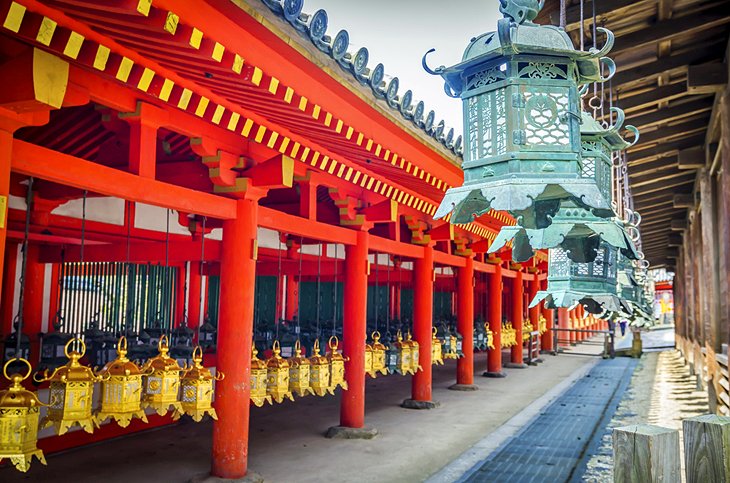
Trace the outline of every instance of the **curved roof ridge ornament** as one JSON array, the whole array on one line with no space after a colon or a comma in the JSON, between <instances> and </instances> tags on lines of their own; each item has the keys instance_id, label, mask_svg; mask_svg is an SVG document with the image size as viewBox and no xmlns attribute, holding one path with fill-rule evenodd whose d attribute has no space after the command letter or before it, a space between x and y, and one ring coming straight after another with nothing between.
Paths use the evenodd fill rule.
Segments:
<instances>
[{"instance_id":1,"label":"curved roof ridge ornament","mask_svg":"<svg viewBox=\"0 0 730 483\"><path fill-rule=\"evenodd\" d=\"M370 87L375 97L386 101L390 108L398 111L404 119L411 121L417 127L458 156L463 155L462 137L444 136L442 131L433 128L435 113L429 113L429 118L423 119L425 108L421 100L413 107L413 93L409 90L402 96L398 96L399 79L394 77L385 85L385 73L383 64L379 63L372 70L367 67L370 58L369 51L363 46L354 55L348 52L349 42L349 33L342 29L333 39L326 34L328 23L328 14L323 8L310 15L302 12L305 0L261 0L272 12L286 21L297 31L308 38L318 49L333 58L342 69L353 75L359 83ZM445 93L451 97L458 97L458 93L445 88Z\"/></svg>"},{"instance_id":2,"label":"curved roof ridge ornament","mask_svg":"<svg viewBox=\"0 0 730 483\"><path fill-rule=\"evenodd\" d=\"M500 0L500 5L499 10L504 16L517 24L530 23L535 19L544 5L545 0Z\"/></svg>"}]
</instances>

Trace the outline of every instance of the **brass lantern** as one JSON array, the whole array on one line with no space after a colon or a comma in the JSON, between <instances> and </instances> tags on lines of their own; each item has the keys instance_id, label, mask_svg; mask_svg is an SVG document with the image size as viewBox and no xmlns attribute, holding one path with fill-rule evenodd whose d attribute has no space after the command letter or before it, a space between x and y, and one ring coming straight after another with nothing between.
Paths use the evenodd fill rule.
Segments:
<instances>
[{"instance_id":1,"label":"brass lantern","mask_svg":"<svg viewBox=\"0 0 730 483\"><path fill-rule=\"evenodd\" d=\"M486 337L486 341L487 348L493 350L495 349L494 340L494 334L491 330L488 322L485 322L484 327L485 327Z\"/></svg>"},{"instance_id":2,"label":"brass lantern","mask_svg":"<svg viewBox=\"0 0 730 483\"><path fill-rule=\"evenodd\" d=\"M372 362L370 376L375 378L378 372L379 373L387 376L388 372L386 357L387 348L380 341L381 336L378 331L374 331L371 336L372 340L371 349L372 347Z\"/></svg>"},{"instance_id":3,"label":"brass lantern","mask_svg":"<svg viewBox=\"0 0 730 483\"><path fill-rule=\"evenodd\" d=\"M364 356L364 369L366 374L372 374L373 358L373 349L371 344L366 343L365 347ZM375 376L370 376L373 377Z\"/></svg>"},{"instance_id":4,"label":"brass lantern","mask_svg":"<svg viewBox=\"0 0 730 483\"><path fill-rule=\"evenodd\" d=\"M526 318L523 322L522 327L522 333L523 341L525 341L529 340L531 333L534 329L532 324L530 320Z\"/></svg>"},{"instance_id":5,"label":"brass lantern","mask_svg":"<svg viewBox=\"0 0 730 483\"><path fill-rule=\"evenodd\" d=\"M407 338L405 342L410 345L411 353L411 366L410 373L413 374L422 369L420 365L420 346L417 341L413 340L412 335L409 330L407 333Z\"/></svg>"},{"instance_id":6,"label":"brass lantern","mask_svg":"<svg viewBox=\"0 0 730 483\"><path fill-rule=\"evenodd\" d=\"M143 406L153 408L161 416L171 409L178 412L183 412L179 400L180 376L183 371L176 360L169 356L169 342L167 336L163 334L158 341L158 355L148 360L142 368L143 376Z\"/></svg>"},{"instance_id":7,"label":"brass lantern","mask_svg":"<svg viewBox=\"0 0 730 483\"><path fill-rule=\"evenodd\" d=\"M296 340L294 347L294 356L289 360L290 364L289 375L289 385L290 391L296 393L299 397L314 393L310 386L310 374L311 364L308 358L302 356L301 345L300 341Z\"/></svg>"},{"instance_id":8,"label":"brass lantern","mask_svg":"<svg viewBox=\"0 0 730 483\"><path fill-rule=\"evenodd\" d=\"M345 357L344 357L338 349L339 341L336 336L331 336L328 343L330 349L327 355L327 357L330 363L330 387L333 392L338 386L346 390L348 389L348 385L344 378L345 372L344 363L350 359Z\"/></svg>"},{"instance_id":9,"label":"brass lantern","mask_svg":"<svg viewBox=\"0 0 730 483\"><path fill-rule=\"evenodd\" d=\"M3 374L12 384L8 389L0 391L0 460L8 458L18 471L26 472L29 468L34 455L42 464L46 465L43 451L37 448L37 441L39 425L40 408L42 404L35 393L24 389L21 382L30 376L31 366L27 359L13 358L4 363ZM10 362L19 361L27 366L27 373L23 375L16 373L8 375L7 370Z\"/></svg>"},{"instance_id":10,"label":"brass lantern","mask_svg":"<svg viewBox=\"0 0 730 483\"><path fill-rule=\"evenodd\" d=\"M67 341L64 352L70 362L60 367L56 368L50 377L46 369L42 378L34 377L37 382L50 382L50 399L47 414L40 424L43 428L53 426L59 436L66 433L68 429L77 424L91 434L94 429L94 418L92 414L92 408L94 384L100 379L95 376L92 369L79 363L79 359L84 356L86 349L85 343L81 339L75 338Z\"/></svg>"},{"instance_id":11,"label":"brass lantern","mask_svg":"<svg viewBox=\"0 0 730 483\"><path fill-rule=\"evenodd\" d=\"M126 337L122 336L119 340L117 346L117 358L105 365L98 375L101 379L101 407L94 417L98 428L104 420L110 417L115 420L122 427L127 427L132 419L136 417L148 423L144 410L141 405L142 389L142 373L139 367L126 357L128 345Z\"/></svg>"},{"instance_id":12,"label":"brass lantern","mask_svg":"<svg viewBox=\"0 0 730 483\"><path fill-rule=\"evenodd\" d=\"M396 334L396 341L394 345L397 352L396 371L397 372L402 375L413 374L412 365L412 349L410 343L404 340L400 329Z\"/></svg>"},{"instance_id":13,"label":"brass lantern","mask_svg":"<svg viewBox=\"0 0 730 483\"><path fill-rule=\"evenodd\" d=\"M286 398L293 401L294 399L289 387L289 371L290 367L289 362L281 357L281 350L279 341L275 340L273 344L273 355L266 361L267 369L267 377L266 384L267 392L275 402L280 403Z\"/></svg>"},{"instance_id":14,"label":"brass lantern","mask_svg":"<svg viewBox=\"0 0 730 483\"><path fill-rule=\"evenodd\" d=\"M186 414L192 417L195 422L200 422L204 415L208 414L212 419L217 420L217 415L215 410L212 405L214 397L214 381L221 381L225 376L222 372L218 371L214 377L209 370L202 365L203 353L201 346L197 345L194 349L192 355L192 366L186 370L182 377L180 382L181 390L181 399L182 413L176 412L173 419L178 419L182 414Z\"/></svg>"},{"instance_id":15,"label":"brass lantern","mask_svg":"<svg viewBox=\"0 0 730 483\"><path fill-rule=\"evenodd\" d=\"M267 367L265 362L257 357L258 352L255 346L252 344L251 372L250 375L250 400L258 407L262 407L266 401L270 404L273 404L271 397L267 393L267 386L266 382L267 378Z\"/></svg>"},{"instance_id":16,"label":"brass lantern","mask_svg":"<svg viewBox=\"0 0 730 483\"><path fill-rule=\"evenodd\" d=\"M320 350L319 339L317 338L314 342L312 355L309 359L310 363L310 386L314 394L319 396L323 396L327 394L334 394L334 390L330 386L330 363L327 357L320 355Z\"/></svg>"},{"instance_id":17,"label":"brass lantern","mask_svg":"<svg viewBox=\"0 0 730 483\"><path fill-rule=\"evenodd\" d=\"M540 315L539 320L539 331L540 335L544 334L547 330L547 319L542 315Z\"/></svg>"},{"instance_id":18,"label":"brass lantern","mask_svg":"<svg viewBox=\"0 0 730 483\"><path fill-rule=\"evenodd\" d=\"M441 341L437 336L439 330L435 327L433 327L432 334L432 346L431 350L432 364L444 365Z\"/></svg>"}]
</instances>

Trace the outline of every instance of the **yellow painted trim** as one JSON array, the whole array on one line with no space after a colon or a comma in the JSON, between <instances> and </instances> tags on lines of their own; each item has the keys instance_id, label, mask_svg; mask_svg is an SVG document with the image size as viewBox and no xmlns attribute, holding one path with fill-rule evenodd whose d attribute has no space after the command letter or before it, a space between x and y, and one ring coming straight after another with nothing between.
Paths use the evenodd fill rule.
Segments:
<instances>
[{"instance_id":1,"label":"yellow painted trim","mask_svg":"<svg viewBox=\"0 0 730 483\"><path fill-rule=\"evenodd\" d=\"M279 136L278 132L272 131L272 133L267 143L267 147L274 149L273 148Z\"/></svg>"},{"instance_id":2,"label":"yellow painted trim","mask_svg":"<svg viewBox=\"0 0 730 483\"><path fill-rule=\"evenodd\" d=\"M227 126L227 129L234 132L240 119L240 114L235 112L232 112L232 113Z\"/></svg>"},{"instance_id":3,"label":"yellow painted trim","mask_svg":"<svg viewBox=\"0 0 730 483\"><path fill-rule=\"evenodd\" d=\"M328 170L326 171L330 174L333 174L338 164L336 160L332 160L332 161Z\"/></svg>"},{"instance_id":4,"label":"yellow painted trim","mask_svg":"<svg viewBox=\"0 0 730 483\"><path fill-rule=\"evenodd\" d=\"M177 107L183 110L187 110L189 102L190 102L192 94L192 91L186 88L184 88L179 101Z\"/></svg>"},{"instance_id":5,"label":"yellow painted trim","mask_svg":"<svg viewBox=\"0 0 730 483\"><path fill-rule=\"evenodd\" d=\"M335 128L335 132L339 134L342 130L344 124L342 120L338 120L338 121Z\"/></svg>"},{"instance_id":6,"label":"yellow painted trim","mask_svg":"<svg viewBox=\"0 0 730 483\"><path fill-rule=\"evenodd\" d=\"M355 174L355 175L352 181L353 184L357 184L359 179L362 174L360 171L356 171Z\"/></svg>"},{"instance_id":7,"label":"yellow painted trim","mask_svg":"<svg viewBox=\"0 0 730 483\"><path fill-rule=\"evenodd\" d=\"M369 151L370 151L373 145L373 141L372 139L368 139L368 142L366 144L366 150Z\"/></svg>"},{"instance_id":8,"label":"yellow painted trim","mask_svg":"<svg viewBox=\"0 0 730 483\"><path fill-rule=\"evenodd\" d=\"M254 139L257 143L261 142L267 130L265 126L259 126L259 127L255 136Z\"/></svg>"},{"instance_id":9,"label":"yellow painted trim","mask_svg":"<svg viewBox=\"0 0 730 483\"><path fill-rule=\"evenodd\" d=\"M246 119L241 134L245 137L249 137L252 128L254 124L253 120L251 119Z\"/></svg>"},{"instance_id":10,"label":"yellow painted trim","mask_svg":"<svg viewBox=\"0 0 730 483\"><path fill-rule=\"evenodd\" d=\"M369 181L366 187L366 189L371 190L371 186L372 187L375 180L374 178L370 177Z\"/></svg>"},{"instance_id":11,"label":"yellow painted trim","mask_svg":"<svg viewBox=\"0 0 730 483\"><path fill-rule=\"evenodd\" d=\"M379 156L382 149L382 147L379 143L376 147L375 154L375 156Z\"/></svg>"},{"instance_id":12,"label":"yellow painted trim","mask_svg":"<svg viewBox=\"0 0 730 483\"><path fill-rule=\"evenodd\" d=\"M189 41L189 45L195 49L199 49L201 45L203 34L203 32L194 27L193 27Z\"/></svg>"},{"instance_id":13,"label":"yellow painted trim","mask_svg":"<svg viewBox=\"0 0 730 483\"><path fill-rule=\"evenodd\" d=\"M323 158L321 163L320 164L319 169L324 170L326 169L327 164L329 160L329 156L325 155Z\"/></svg>"},{"instance_id":14,"label":"yellow painted trim","mask_svg":"<svg viewBox=\"0 0 730 483\"><path fill-rule=\"evenodd\" d=\"M295 142L293 146L290 154L292 158L296 158L298 153L301 146L298 142Z\"/></svg>"},{"instance_id":15,"label":"yellow painted trim","mask_svg":"<svg viewBox=\"0 0 730 483\"><path fill-rule=\"evenodd\" d=\"M345 178L344 176L345 181L349 181L352 175L353 171L354 171L352 167L348 167L348 169L346 173L345 174Z\"/></svg>"},{"instance_id":16,"label":"yellow painted trim","mask_svg":"<svg viewBox=\"0 0 730 483\"><path fill-rule=\"evenodd\" d=\"M313 108L312 117L315 119L319 119L320 111L321 109L319 105L315 105Z\"/></svg>"},{"instance_id":17,"label":"yellow painted trim","mask_svg":"<svg viewBox=\"0 0 730 483\"><path fill-rule=\"evenodd\" d=\"M308 103L308 101L306 97L302 96L300 99L298 107L300 111L305 111Z\"/></svg>"},{"instance_id":18,"label":"yellow painted trim","mask_svg":"<svg viewBox=\"0 0 730 483\"><path fill-rule=\"evenodd\" d=\"M369 177L367 174L363 174L363 175L362 179L360 183L360 187L365 187L365 185Z\"/></svg>"},{"instance_id":19,"label":"yellow painted trim","mask_svg":"<svg viewBox=\"0 0 730 483\"><path fill-rule=\"evenodd\" d=\"M176 33L179 22L179 16L172 12L168 11L163 29L171 35L175 35Z\"/></svg>"},{"instance_id":20,"label":"yellow painted trim","mask_svg":"<svg viewBox=\"0 0 730 483\"><path fill-rule=\"evenodd\" d=\"M315 166L317 162L319 159L320 154L318 151L314 151L313 155L313 159L310 162L311 166Z\"/></svg>"},{"instance_id":21,"label":"yellow painted trim","mask_svg":"<svg viewBox=\"0 0 730 483\"><path fill-rule=\"evenodd\" d=\"M57 23L53 20L45 16L42 21L36 36L36 40L40 43L44 45L49 46L51 42L57 26Z\"/></svg>"},{"instance_id":22,"label":"yellow painted trim","mask_svg":"<svg viewBox=\"0 0 730 483\"><path fill-rule=\"evenodd\" d=\"M123 82L127 82L132 69L135 63L130 59L126 57L123 57L115 77L119 80Z\"/></svg>"},{"instance_id":23,"label":"yellow painted trim","mask_svg":"<svg viewBox=\"0 0 730 483\"><path fill-rule=\"evenodd\" d=\"M225 111L224 107L220 105L217 105L212 117L212 122L217 125L221 123L220 122Z\"/></svg>"},{"instance_id":24,"label":"yellow painted trim","mask_svg":"<svg viewBox=\"0 0 730 483\"><path fill-rule=\"evenodd\" d=\"M3 27L17 34L21 26L26 11L26 7L15 2L12 2L8 11L8 13L4 22Z\"/></svg>"},{"instance_id":25,"label":"yellow painted trim","mask_svg":"<svg viewBox=\"0 0 730 483\"><path fill-rule=\"evenodd\" d=\"M305 161L308 156L310 152L310 148L305 146L301 157L300 159L303 161Z\"/></svg>"},{"instance_id":26,"label":"yellow painted trim","mask_svg":"<svg viewBox=\"0 0 730 483\"><path fill-rule=\"evenodd\" d=\"M364 134L363 133L359 133L357 139L356 144L359 146L361 146L364 138Z\"/></svg>"},{"instance_id":27,"label":"yellow painted trim","mask_svg":"<svg viewBox=\"0 0 730 483\"><path fill-rule=\"evenodd\" d=\"M325 117L324 124L325 126L329 127L331 124L332 118L332 114L328 112Z\"/></svg>"},{"instance_id":28,"label":"yellow painted trim","mask_svg":"<svg viewBox=\"0 0 730 483\"><path fill-rule=\"evenodd\" d=\"M373 189L374 192L378 192L379 189L382 184L382 181L378 180L375 184L375 185Z\"/></svg>"},{"instance_id":29,"label":"yellow painted trim","mask_svg":"<svg viewBox=\"0 0 730 483\"><path fill-rule=\"evenodd\" d=\"M150 10L152 2L152 0L138 0L137 6L136 8L137 12L146 17L149 15Z\"/></svg>"},{"instance_id":30,"label":"yellow painted trim","mask_svg":"<svg viewBox=\"0 0 730 483\"><path fill-rule=\"evenodd\" d=\"M155 75L154 71L148 68L144 68L144 69L137 86L142 92L147 92L152 81Z\"/></svg>"},{"instance_id":31,"label":"yellow painted trim","mask_svg":"<svg viewBox=\"0 0 730 483\"><path fill-rule=\"evenodd\" d=\"M348 127L348 129L346 132L346 136L345 136L347 140L350 140L354 132L354 128L352 127Z\"/></svg>"},{"instance_id":32,"label":"yellow painted trim","mask_svg":"<svg viewBox=\"0 0 730 483\"><path fill-rule=\"evenodd\" d=\"M225 47L221 44L217 42L215 42L213 50L211 54L211 57L218 62L221 62L225 51Z\"/></svg>"},{"instance_id":33,"label":"yellow painted trim","mask_svg":"<svg viewBox=\"0 0 730 483\"><path fill-rule=\"evenodd\" d=\"M338 178L342 178L342 176L347 165L341 164L339 169L337 175Z\"/></svg>"},{"instance_id":34,"label":"yellow painted trim","mask_svg":"<svg viewBox=\"0 0 730 483\"><path fill-rule=\"evenodd\" d=\"M166 102L168 101L171 94L174 86L174 82L166 78L161 89L159 97L162 100Z\"/></svg>"},{"instance_id":35,"label":"yellow painted trim","mask_svg":"<svg viewBox=\"0 0 730 483\"><path fill-rule=\"evenodd\" d=\"M254 71L251 80L252 84L259 86L261 82L263 76L263 72L260 68L256 67L254 67Z\"/></svg>"},{"instance_id":36,"label":"yellow painted trim","mask_svg":"<svg viewBox=\"0 0 730 483\"><path fill-rule=\"evenodd\" d=\"M85 39L82 35L72 31L69 36L68 40L63 53L70 58L77 59L81 48Z\"/></svg>"},{"instance_id":37,"label":"yellow painted trim","mask_svg":"<svg viewBox=\"0 0 730 483\"><path fill-rule=\"evenodd\" d=\"M239 54L235 54L233 63L231 67L232 71L233 71L238 74L241 74L244 63L244 59Z\"/></svg>"},{"instance_id":38,"label":"yellow painted trim","mask_svg":"<svg viewBox=\"0 0 730 483\"><path fill-rule=\"evenodd\" d=\"M294 90L290 87L287 87L286 92L285 90L284 101L288 104L290 104L292 100L294 94Z\"/></svg>"},{"instance_id":39,"label":"yellow painted trim","mask_svg":"<svg viewBox=\"0 0 730 483\"><path fill-rule=\"evenodd\" d=\"M275 95L277 92L280 81L276 78L272 76L269 85L268 90L270 93Z\"/></svg>"},{"instance_id":40,"label":"yellow painted trim","mask_svg":"<svg viewBox=\"0 0 730 483\"><path fill-rule=\"evenodd\" d=\"M287 149L290 142L290 140L288 137L284 136L284 137L281 144L279 148L279 152L283 154L285 153Z\"/></svg>"},{"instance_id":41,"label":"yellow painted trim","mask_svg":"<svg viewBox=\"0 0 730 483\"><path fill-rule=\"evenodd\" d=\"M392 192L394 188L393 186L388 186L387 192L385 194L386 197L390 197Z\"/></svg>"}]
</instances>

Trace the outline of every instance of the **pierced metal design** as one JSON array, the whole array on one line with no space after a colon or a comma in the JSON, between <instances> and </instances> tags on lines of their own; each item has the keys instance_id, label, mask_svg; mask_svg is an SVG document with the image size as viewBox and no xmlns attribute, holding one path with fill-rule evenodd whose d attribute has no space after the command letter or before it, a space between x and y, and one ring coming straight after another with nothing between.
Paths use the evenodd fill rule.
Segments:
<instances>
[{"instance_id":1,"label":"pierced metal design","mask_svg":"<svg viewBox=\"0 0 730 483\"><path fill-rule=\"evenodd\" d=\"M522 78L537 79L567 79L567 66L548 63L536 62L529 62L525 63L519 63L519 71L518 76Z\"/></svg>"},{"instance_id":2,"label":"pierced metal design","mask_svg":"<svg viewBox=\"0 0 730 483\"><path fill-rule=\"evenodd\" d=\"M478 72L466 77L466 91L486 86L505 79L505 74L499 68L499 66L495 66Z\"/></svg>"}]
</instances>

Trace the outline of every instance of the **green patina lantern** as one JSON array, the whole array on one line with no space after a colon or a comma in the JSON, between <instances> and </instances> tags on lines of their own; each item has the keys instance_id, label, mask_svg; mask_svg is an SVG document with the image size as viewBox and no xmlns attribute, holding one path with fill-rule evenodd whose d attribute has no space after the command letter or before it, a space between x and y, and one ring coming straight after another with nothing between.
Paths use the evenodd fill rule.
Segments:
<instances>
[{"instance_id":1,"label":"green patina lantern","mask_svg":"<svg viewBox=\"0 0 730 483\"><path fill-rule=\"evenodd\" d=\"M596 215L595 210L588 209L581 203L574 199L564 199L559 201L557 213L549 217L549 224L545 224L540 216L535 220L524 220L518 217L517 226L504 226L489 249L490 253L496 252L506 245L509 241L513 241L512 257L515 262L524 262L534 256L534 250L554 248L559 246L567 250L568 257L573 261L584 263L594 261L598 247L603 241L620 250L631 259L637 259L638 255L631 236L627 231L624 222ZM589 113L582 112L581 136L581 179L594 183L606 203L610 205L612 200L612 181L611 177L612 163L611 153L631 147L639 139L638 130L631 125L625 128L634 133L634 142L627 142L619 133L623 126L624 112L616 107L611 109L616 115L616 123L606 128L602 127ZM536 221L537 225L531 226L532 221Z\"/></svg>"},{"instance_id":2,"label":"green patina lantern","mask_svg":"<svg viewBox=\"0 0 730 483\"><path fill-rule=\"evenodd\" d=\"M628 304L617 296L617 277L618 251L611 245L604 243L599 246L595 260L588 263L580 263L570 260L565 249L559 247L549 250L548 284L547 290L538 292L530 304L530 309L544 300L547 308L572 307L578 304L583 304L588 312L594 314L600 314L607 310L616 312L623 311L629 314L631 310Z\"/></svg>"},{"instance_id":3,"label":"green patina lantern","mask_svg":"<svg viewBox=\"0 0 730 483\"><path fill-rule=\"evenodd\" d=\"M475 38L467 48L461 62L451 67L428 68L425 57L422 65L430 73L445 79L447 95L463 99L465 138L463 186L449 189L435 215L438 219L452 213L451 223L467 223L491 209L507 211L522 218L523 226L533 228L550 225L550 218L559 210L560 200L569 199L603 217L613 216L610 203L602 194L593 180L582 176L579 85L606 81L616 71L613 61L605 56L613 46L613 34L604 28L597 29L608 38L602 50L577 51L565 31L558 27L537 25L532 22L543 3L536 0L501 0L501 10L505 17L498 22L498 29ZM601 74L604 68L609 72L606 78Z\"/></svg>"}]
</instances>

